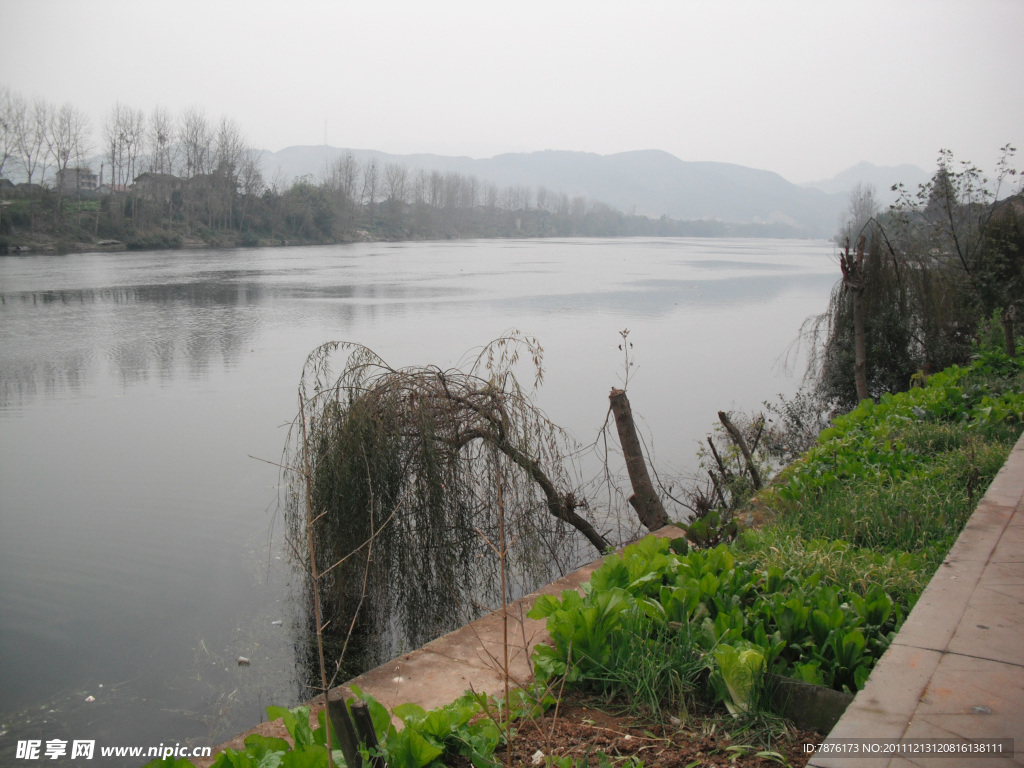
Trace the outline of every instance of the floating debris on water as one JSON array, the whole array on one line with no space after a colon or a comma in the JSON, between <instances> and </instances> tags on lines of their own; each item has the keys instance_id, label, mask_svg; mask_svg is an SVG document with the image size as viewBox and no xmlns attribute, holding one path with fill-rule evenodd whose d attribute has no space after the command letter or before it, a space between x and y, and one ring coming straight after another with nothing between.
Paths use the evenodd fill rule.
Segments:
<instances>
[{"instance_id":1,"label":"floating debris on water","mask_svg":"<svg viewBox=\"0 0 1024 768\"><path fill-rule=\"evenodd\" d=\"M237 664L240 666L248 666L252 663L249 658L240 655L237 659Z\"/></svg>"}]
</instances>

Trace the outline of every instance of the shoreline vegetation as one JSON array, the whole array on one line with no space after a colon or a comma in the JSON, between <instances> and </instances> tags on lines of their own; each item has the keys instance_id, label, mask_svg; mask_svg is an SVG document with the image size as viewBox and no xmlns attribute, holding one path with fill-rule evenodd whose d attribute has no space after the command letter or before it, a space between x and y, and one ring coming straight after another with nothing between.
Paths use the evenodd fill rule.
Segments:
<instances>
[{"instance_id":1,"label":"shoreline vegetation","mask_svg":"<svg viewBox=\"0 0 1024 768\"><path fill-rule=\"evenodd\" d=\"M158 204L150 191L131 191L62 198L51 188L26 189L22 184L0 193L0 254L72 253L98 251L203 249L347 244L369 242L435 241L469 239L521 239L581 237L698 237L803 238L808 235L797 228L776 224L736 223L714 220L682 221L625 214L602 203L522 188L502 192L504 202L481 205L476 200L478 180L453 174L425 174L424 185L467 187L470 198L466 204L432 204L422 199L389 198L373 203L352 201L326 184L300 180L282 191L268 189L251 200L236 195L228 222L214 222L208 215L204 225L189 224L183 210L185 199L178 190ZM158 221L151 211L158 207L165 212ZM181 180L168 180L167 184L178 186Z\"/></svg>"},{"instance_id":2,"label":"shoreline vegetation","mask_svg":"<svg viewBox=\"0 0 1024 768\"><path fill-rule=\"evenodd\" d=\"M676 236L707 237L807 237L806 229L786 223L734 223L712 219L684 221L625 213L587 196L520 184L500 185L465 174L417 168L371 158L361 162L350 152L327 162L318 174L286 179L281 171L267 179L259 151L249 145L240 125L226 116L214 123L200 109L186 109L176 116L158 106L150 114L117 102L104 119L97 146L89 120L81 109L69 103L58 106L39 98L32 100L0 84L0 253L48 251L66 253L101 246L140 250L207 247L215 248L474 238Z\"/></svg>"},{"instance_id":3,"label":"shoreline vegetation","mask_svg":"<svg viewBox=\"0 0 1024 768\"><path fill-rule=\"evenodd\" d=\"M0 253L48 251L67 253L114 241L131 250L444 239L546 237L691 236L806 237L808 231L783 217L737 223L717 219L677 220L664 216L654 218L621 211L585 195L514 183L503 186L458 172L430 170L369 158L361 162L350 152L325 162L318 174L287 179L281 170L268 179L260 152L249 144L240 125L228 117L213 121L195 107L174 114L158 106L150 114L118 102L108 112L97 133L82 110L70 102L59 106L39 97L33 99L0 84Z\"/></svg>"}]
</instances>

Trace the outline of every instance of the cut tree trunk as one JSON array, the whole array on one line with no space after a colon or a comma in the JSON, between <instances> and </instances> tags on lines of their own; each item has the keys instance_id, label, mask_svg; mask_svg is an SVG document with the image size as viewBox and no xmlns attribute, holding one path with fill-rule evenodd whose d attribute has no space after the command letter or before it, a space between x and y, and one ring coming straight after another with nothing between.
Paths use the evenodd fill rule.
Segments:
<instances>
[{"instance_id":1,"label":"cut tree trunk","mask_svg":"<svg viewBox=\"0 0 1024 768\"><path fill-rule=\"evenodd\" d=\"M613 388L610 395L610 402L633 491L629 499L641 522L648 530L653 531L668 525L670 521L667 512L656 493L648 472L628 400L624 390Z\"/></svg>"},{"instance_id":2,"label":"cut tree trunk","mask_svg":"<svg viewBox=\"0 0 1024 768\"><path fill-rule=\"evenodd\" d=\"M1013 358L1017 357L1015 338L1015 324L1016 306L1011 306L1003 311L1002 316L1002 322L1004 333L1005 348L1007 355Z\"/></svg>"},{"instance_id":3,"label":"cut tree trunk","mask_svg":"<svg viewBox=\"0 0 1024 768\"><path fill-rule=\"evenodd\" d=\"M855 259L850 253L849 239L846 240L844 253L839 256L844 286L852 292L855 356L855 364L854 371L857 397L859 401L870 398L867 379L866 344L866 317L864 299L864 292L866 284L864 269L864 250L866 238L862 235L858 240Z\"/></svg>"},{"instance_id":4,"label":"cut tree trunk","mask_svg":"<svg viewBox=\"0 0 1024 768\"><path fill-rule=\"evenodd\" d=\"M762 487L762 481L758 470L753 460L752 454L741 432L731 421L725 412L719 410L718 415L721 422L734 442L741 452L745 460L748 472L755 490L760 490Z\"/></svg>"},{"instance_id":5,"label":"cut tree trunk","mask_svg":"<svg viewBox=\"0 0 1024 768\"><path fill-rule=\"evenodd\" d=\"M863 287L855 290L853 296L853 309L855 332L855 383L858 400L870 399L867 378L866 343L865 325L864 292Z\"/></svg>"}]
</instances>

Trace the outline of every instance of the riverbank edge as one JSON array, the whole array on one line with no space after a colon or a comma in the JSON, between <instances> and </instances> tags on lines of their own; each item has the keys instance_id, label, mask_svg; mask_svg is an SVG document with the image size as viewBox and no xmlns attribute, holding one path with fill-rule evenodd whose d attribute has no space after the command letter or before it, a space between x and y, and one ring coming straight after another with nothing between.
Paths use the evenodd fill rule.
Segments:
<instances>
[{"instance_id":1,"label":"riverbank edge","mask_svg":"<svg viewBox=\"0 0 1024 768\"><path fill-rule=\"evenodd\" d=\"M401 703L415 703L429 710L452 702L469 689L495 696L504 695L504 677L502 666L505 650L504 637L508 638L508 674L511 686L521 686L531 681L533 676L530 658L535 645L547 641L546 620L526 617L540 595L558 596L570 589L579 590L603 563L606 556L602 556L544 587L509 604L505 611L497 610L330 690L328 699L332 702L350 698L352 685L370 694L390 710ZM193 760L197 768L205 768L213 763L218 753L228 748L243 751L245 738L252 734L287 738L287 732L281 719L260 724L214 747L212 757ZM682 533L679 527L670 525L647 535L676 539ZM324 707L319 697L303 704L310 707L310 724L316 726L318 713Z\"/></svg>"},{"instance_id":2,"label":"riverbank edge","mask_svg":"<svg viewBox=\"0 0 1024 768\"><path fill-rule=\"evenodd\" d=\"M0 255L21 256L124 252L198 250L268 248L343 245L377 242L432 242L445 240L462 239L457 237L418 238L414 240L376 237L367 232L357 238L330 240L272 239L262 238L256 241L218 240L210 241L195 237L183 237L179 242L163 244L147 242L144 247L134 247L130 241L108 239L91 242L66 241L53 237L8 243L6 252L0 252ZM488 239L510 239L502 236Z\"/></svg>"},{"instance_id":3,"label":"riverbank edge","mask_svg":"<svg viewBox=\"0 0 1024 768\"><path fill-rule=\"evenodd\" d=\"M1024 744L1024 647L1015 648L1015 640L1024 630L1024 601L1018 596L1024 583L1024 476L1024 434L1017 442L894 640L827 739L831 743L868 738L1015 738L1017 744ZM503 694L503 638L508 637L508 676L513 685L525 684L533 678L529 660L534 646L547 640L545 621L526 618L539 595L559 595L566 589L579 589L604 561L602 557L507 606L507 634L502 611L496 611L330 690L331 702L348 697L354 684L389 708L408 701L430 709L450 703L469 688L492 695ZM819 756L808 764L814 768L849 768L911 765L898 759ZM211 765L217 753L227 748L242 750L249 734L286 737L282 721L265 722L215 747L211 758L195 762L198 768ZM675 538L681 531L672 524L648 535ZM319 699L308 702L313 725L323 704ZM943 717L955 719L956 727L936 725ZM942 766L953 765L942 755ZM999 588L1009 583L1015 591Z\"/></svg>"}]
</instances>

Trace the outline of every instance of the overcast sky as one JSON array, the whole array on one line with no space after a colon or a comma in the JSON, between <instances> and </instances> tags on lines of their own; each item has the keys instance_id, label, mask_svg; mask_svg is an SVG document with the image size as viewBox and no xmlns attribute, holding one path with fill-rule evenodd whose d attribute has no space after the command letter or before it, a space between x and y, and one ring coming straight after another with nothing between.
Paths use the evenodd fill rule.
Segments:
<instances>
[{"instance_id":1,"label":"overcast sky","mask_svg":"<svg viewBox=\"0 0 1024 768\"><path fill-rule=\"evenodd\" d=\"M98 145L100 124L116 101L140 109L201 107L211 119L234 118L254 146L275 151L292 145L325 143L341 147L490 157L503 152L554 149L610 153L641 149L663 149L683 159L729 162L778 172L795 183L829 177L862 160L881 165L912 163L931 171L940 147L991 170L1000 146L1024 139L1024 3L1020 0L810 0L603 2L599 0L355 2L185 0L0 0L0 83L29 97L72 103L90 112Z\"/></svg>"}]
</instances>

